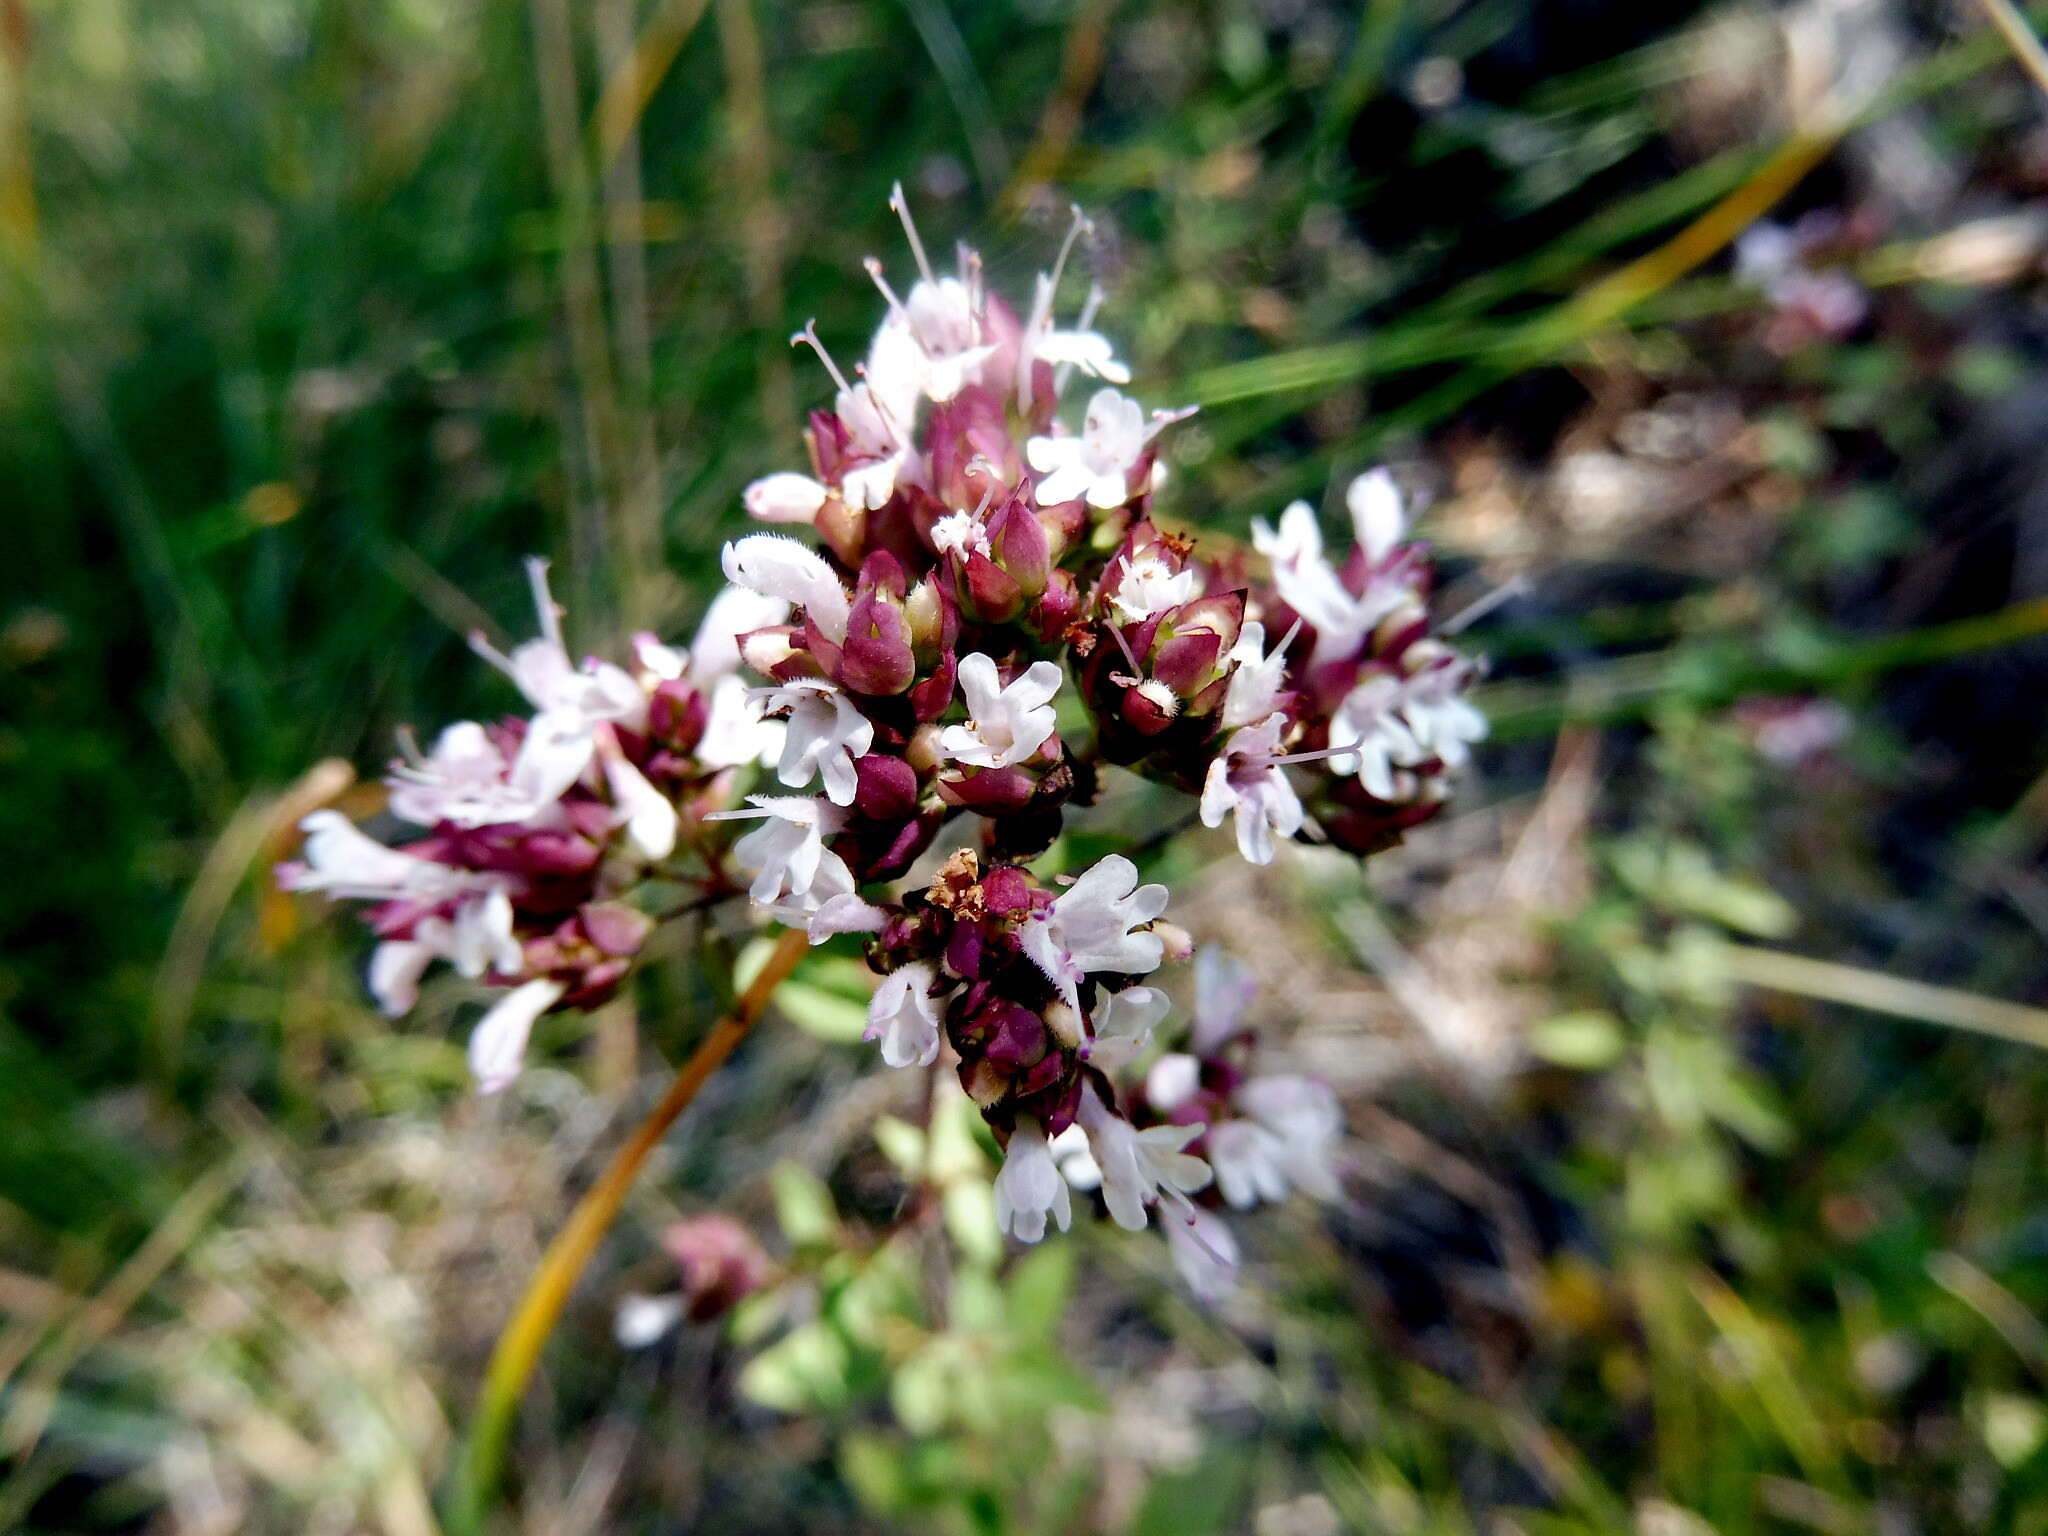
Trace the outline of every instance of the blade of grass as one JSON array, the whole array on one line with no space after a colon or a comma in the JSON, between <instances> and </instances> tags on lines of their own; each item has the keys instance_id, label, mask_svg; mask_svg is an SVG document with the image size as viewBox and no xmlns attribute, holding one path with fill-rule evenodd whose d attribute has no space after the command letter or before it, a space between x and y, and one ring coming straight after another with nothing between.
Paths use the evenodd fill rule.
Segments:
<instances>
[{"instance_id":1,"label":"blade of grass","mask_svg":"<svg viewBox=\"0 0 2048 1536\"><path fill-rule=\"evenodd\" d=\"M1753 986L1984 1035L2048 1050L2048 1010L1888 975L1878 971L1747 945L1726 945L1726 966L1731 976Z\"/></svg>"}]
</instances>

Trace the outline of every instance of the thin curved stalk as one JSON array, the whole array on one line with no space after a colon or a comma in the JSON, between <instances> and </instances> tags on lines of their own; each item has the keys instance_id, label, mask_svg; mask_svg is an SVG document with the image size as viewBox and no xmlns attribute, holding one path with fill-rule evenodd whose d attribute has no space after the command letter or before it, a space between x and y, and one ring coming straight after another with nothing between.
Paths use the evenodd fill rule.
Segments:
<instances>
[{"instance_id":1,"label":"thin curved stalk","mask_svg":"<svg viewBox=\"0 0 2048 1536\"><path fill-rule=\"evenodd\" d=\"M541 1260L513 1316L502 1331L489 1363L468 1437L455 1471L448 1509L448 1530L461 1536L478 1531L495 1493L505 1447L527 1384L569 1296L650 1153L707 1080L759 1020L778 985L790 974L808 947L802 930L785 933L730 1015L719 1021L678 1071L665 1094L579 1202Z\"/></svg>"}]
</instances>

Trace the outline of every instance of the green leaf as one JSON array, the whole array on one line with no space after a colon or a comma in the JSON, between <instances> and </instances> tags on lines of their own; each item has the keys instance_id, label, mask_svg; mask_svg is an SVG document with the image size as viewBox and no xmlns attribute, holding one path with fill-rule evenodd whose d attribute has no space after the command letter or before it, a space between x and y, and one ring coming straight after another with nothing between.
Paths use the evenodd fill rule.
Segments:
<instances>
[{"instance_id":1,"label":"green leaf","mask_svg":"<svg viewBox=\"0 0 2048 1536\"><path fill-rule=\"evenodd\" d=\"M1554 1065L1587 1072L1612 1066L1623 1054L1628 1043L1622 1025L1610 1014L1596 1009L1558 1015L1540 1022L1530 1030L1529 1046L1537 1057Z\"/></svg>"},{"instance_id":2,"label":"green leaf","mask_svg":"<svg viewBox=\"0 0 2048 1536\"><path fill-rule=\"evenodd\" d=\"M838 1224L836 1208L829 1190L817 1175L792 1162L783 1161L771 1169L770 1180L778 1224L786 1240L796 1248L825 1247L833 1242Z\"/></svg>"},{"instance_id":3,"label":"green leaf","mask_svg":"<svg viewBox=\"0 0 2048 1536\"><path fill-rule=\"evenodd\" d=\"M849 1353L845 1342L835 1330L818 1321L799 1327L753 1358L740 1373L738 1389L752 1401L784 1413L797 1414L838 1406L846 1400Z\"/></svg>"}]
</instances>

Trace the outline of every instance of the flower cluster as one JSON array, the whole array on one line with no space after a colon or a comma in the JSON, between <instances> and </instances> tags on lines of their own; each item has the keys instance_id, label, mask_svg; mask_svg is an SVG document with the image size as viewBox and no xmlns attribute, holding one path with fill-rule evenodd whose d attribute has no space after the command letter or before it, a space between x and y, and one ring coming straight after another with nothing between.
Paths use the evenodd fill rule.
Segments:
<instances>
[{"instance_id":1,"label":"flower cluster","mask_svg":"<svg viewBox=\"0 0 2048 1536\"><path fill-rule=\"evenodd\" d=\"M1262 865L1297 838L1369 855L1439 809L1485 723L1466 697L1478 669L1431 631L1428 562L1391 475L1373 470L1347 489L1353 547L1333 552L1306 502L1255 528L1253 550L1205 551L1152 518L1162 439L1187 410L1147 410L1119 390L1131 376L1094 325L1099 289L1065 322L1058 301L1080 218L1023 314L986 288L979 256L964 247L951 274L935 272L897 193L916 273L900 294L879 262L867 263L887 312L850 373L804 328L835 393L809 420L809 468L772 474L746 488L746 510L783 530L742 536L723 551L726 587L687 653L641 637L627 666L571 659L537 565L541 636L505 656L478 644L533 706L530 719L457 725L392 767L390 810L427 834L386 848L331 812L309 819L305 861L284 870L287 885L370 902L373 990L401 1013L432 960L510 990L474 1032L471 1054L486 1089L510 1080L540 1014L589 1006L615 989L654 922L647 890L694 886L706 901L744 892L760 912L819 941L857 933L878 976L869 1031L890 1067L952 1066L1006 1152L995 1195L1003 1228L1028 1241L1071 1219L1071 1189L1096 1189L1112 1219L1134 1229L1164 1207L1177 1252L1221 1265L1234 1246L1210 1207L1333 1189L1326 1152L1338 1129L1329 1094L1300 1079L1248 1077L1222 962L1208 962L1189 1048L1144 1065L1169 1000L1145 978L1192 947L1164 917L1168 893L1115 854L1060 885L1031 868L1112 769L1185 790L1204 825L1230 825L1242 857ZM1092 381L1076 421L1065 408L1077 375Z\"/></svg>"}]
</instances>

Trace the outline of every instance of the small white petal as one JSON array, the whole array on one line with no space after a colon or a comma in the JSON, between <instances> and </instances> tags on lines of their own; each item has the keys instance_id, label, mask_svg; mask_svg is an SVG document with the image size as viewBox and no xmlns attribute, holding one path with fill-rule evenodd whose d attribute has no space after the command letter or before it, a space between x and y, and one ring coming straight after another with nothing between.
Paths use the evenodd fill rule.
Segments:
<instances>
[{"instance_id":1,"label":"small white petal","mask_svg":"<svg viewBox=\"0 0 2048 1536\"><path fill-rule=\"evenodd\" d=\"M471 1034L468 1050L470 1064L480 1093L493 1094L508 1086L520 1073L529 1036L536 1020L564 996L566 989L559 981L542 978L524 983L500 999L477 1024Z\"/></svg>"},{"instance_id":2,"label":"small white petal","mask_svg":"<svg viewBox=\"0 0 2048 1536\"><path fill-rule=\"evenodd\" d=\"M743 503L748 514L760 521L772 523L811 524L829 494L825 486L808 476L792 472L778 472L752 482L743 493Z\"/></svg>"}]
</instances>

